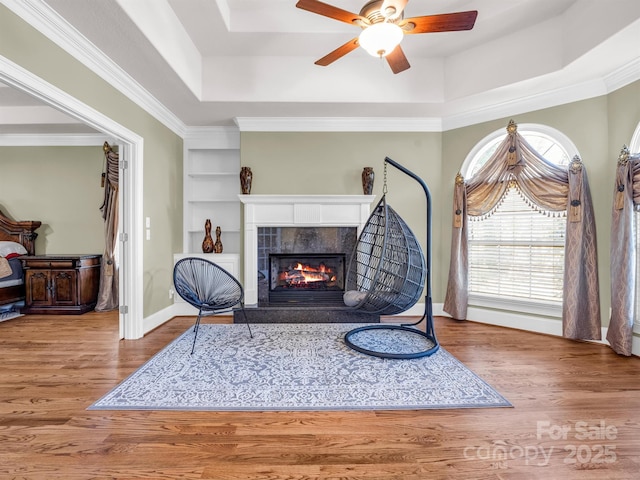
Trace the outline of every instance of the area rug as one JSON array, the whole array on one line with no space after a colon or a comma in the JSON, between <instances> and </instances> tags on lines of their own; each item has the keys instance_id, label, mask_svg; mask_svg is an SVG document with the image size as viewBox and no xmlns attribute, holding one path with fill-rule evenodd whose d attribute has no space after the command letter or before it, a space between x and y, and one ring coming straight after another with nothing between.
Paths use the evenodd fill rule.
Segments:
<instances>
[{"instance_id":1,"label":"area rug","mask_svg":"<svg viewBox=\"0 0 640 480\"><path fill-rule=\"evenodd\" d=\"M23 316L23 315L18 312L12 311L9 311L5 312L0 312L0 322L16 318Z\"/></svg>"},{"instance_id":2,"label":"area rug","mask_svg":"<svg viewBox=\"0 0 640 480\"><path fill-rule=\"evenodd\" d=\"M186 331L110 392L88 408L94 410L209 410L232 411L255 410L379 410L508 407L512 405L488 384L442 348L430 356L411 360L385 359L359 353L344 344L344 334L354 328L354 324L317 324L252 324L253 339L244 324L204 324L200 326L195 353L190 354L193 337L192 329ZM377 351L385 344L387 349L408 341L405 334L386 330L375 333L371 341ZM408 337L424 338L409 332Z\"/></svg>"}]
</instances>

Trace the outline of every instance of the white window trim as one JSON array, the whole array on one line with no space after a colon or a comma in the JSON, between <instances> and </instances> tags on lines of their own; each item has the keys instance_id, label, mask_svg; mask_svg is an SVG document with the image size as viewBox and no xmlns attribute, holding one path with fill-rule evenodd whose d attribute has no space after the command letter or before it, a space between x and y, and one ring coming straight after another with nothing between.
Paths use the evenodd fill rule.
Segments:
<instances>
[{"instance_id":1,"label":"white window trim","mask_svg":"<svg viewBox=\"0 0 640 480\"><path fill-rule=\"evenodd\" d=\"M470 294L468 300L468 306L498 309L508 311L514 311L515 306L519 312L561 319L562 317L562 302L555 304L548 302L538 302L534 300L524 300L499 298L487 295Z\"/></svg>"}]
</instances>

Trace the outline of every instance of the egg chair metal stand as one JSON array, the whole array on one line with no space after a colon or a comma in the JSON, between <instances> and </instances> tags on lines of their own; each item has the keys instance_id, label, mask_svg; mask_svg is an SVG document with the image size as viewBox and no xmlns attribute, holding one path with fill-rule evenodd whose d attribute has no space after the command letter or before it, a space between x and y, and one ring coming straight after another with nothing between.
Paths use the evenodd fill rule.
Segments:
<instances>
[{"instance_id":1,"label":"egg chair metal stand","mask_svg":"<svg viewBox=\"0 0 640 480\"><path fill-rule=\"evenodd\" d=\"M368 219L359 236L354 250L350 258L346 276L347 291L345 295L345 302L350 298L349 304L353 309L383 315L392 315L404 312L417 303L423 291L425 291L425 312L417 322L397 325L391 324L368 325L353 329L345 334L344 341L348 347L365 354L383 358L410 359L429 356L436 352L440 346L436 336L433 321L431 282L431 269L432 203L429 189L423 179L386 156L383 196ZM422 186L426 199L426 260L417 238L404 221L386 202L387 185L386 180L387 163L416 180ZM378 349L358 343L357 338L363 335L377 335L378 332L388 335L392 332L396 338L405 336L411 343L417 343L418 347L409 351L398 351ZM418 327L425 321L424 331Z\"/></svg>"}]
</instances>

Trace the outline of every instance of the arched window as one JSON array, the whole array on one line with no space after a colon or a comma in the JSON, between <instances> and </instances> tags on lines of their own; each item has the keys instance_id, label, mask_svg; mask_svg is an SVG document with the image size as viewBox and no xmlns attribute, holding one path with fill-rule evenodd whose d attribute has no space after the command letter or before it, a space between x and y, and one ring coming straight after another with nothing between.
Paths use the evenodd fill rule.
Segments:
<instances>
[{"instance_id":1,"label":"arched window","mask_svg":"<svg viewBox=\"0 0 640 480\"><path fill-rule=\"evenodd\" d=\"M543 212L536 208L527 200L514 183L498 207L489 215L481 217L469 217L468 243L469 261L469 304L561 317L562 312L564 257L566 222L566 214ZM543 125L531 124L520 124L517 130L533 148L548 161L560 166L568 167L573 157L578 154L577 149L569 139L559 131ZM468 155L461 169L462 176L469 181L493 154L504 139L504 130L501 129L485 137Z\"/></svg>"}]
</instances>

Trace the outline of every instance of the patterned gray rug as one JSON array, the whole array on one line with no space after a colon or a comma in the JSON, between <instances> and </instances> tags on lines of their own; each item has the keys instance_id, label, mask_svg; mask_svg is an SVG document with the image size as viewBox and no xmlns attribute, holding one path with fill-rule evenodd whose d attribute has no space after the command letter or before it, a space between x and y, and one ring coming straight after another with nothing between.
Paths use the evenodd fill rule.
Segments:
<instances>
[{"instance_id":1,"label":"patterned gray rug","mask_svg":"<svg viewBox=\"0 0 640 480\"><path fill-rule=\"evenodd\" d=\"M243 324L201 324L194 355L190 355L193 333L191 328L171 343L125 380L89 408L97 410L125 409L184 410L379 410L509 407L510 403L489 385L442 348L430 357L409 360L383 359L362 354L346 346L343 339L346 332L361 324L252 324L253 340ZM387 330L363 334L362 338L356 338L359 345L379 351L383 348L425 348L405 344L424 341L422 336Z\"/></svg>"}]
</instances>

